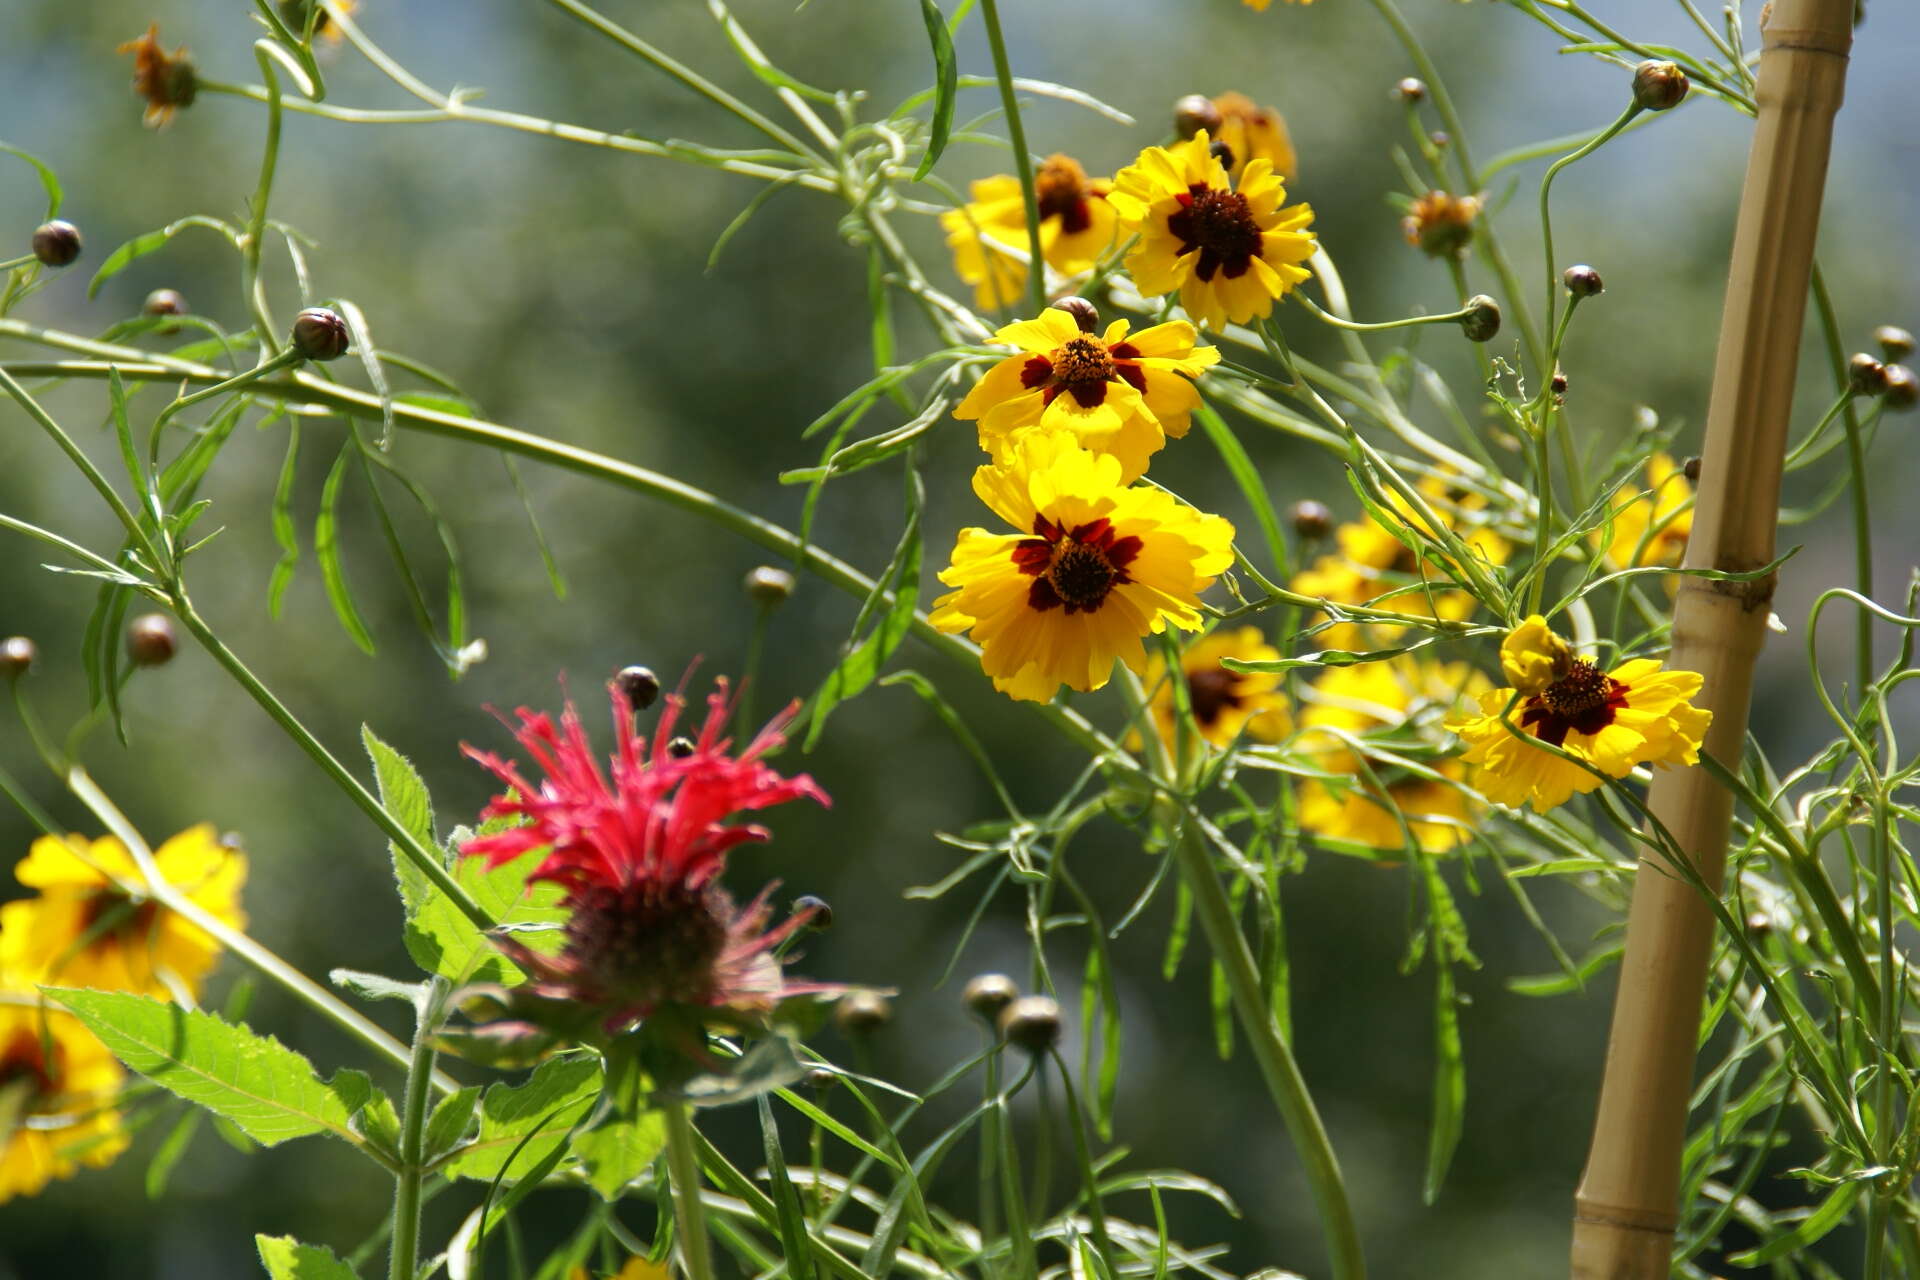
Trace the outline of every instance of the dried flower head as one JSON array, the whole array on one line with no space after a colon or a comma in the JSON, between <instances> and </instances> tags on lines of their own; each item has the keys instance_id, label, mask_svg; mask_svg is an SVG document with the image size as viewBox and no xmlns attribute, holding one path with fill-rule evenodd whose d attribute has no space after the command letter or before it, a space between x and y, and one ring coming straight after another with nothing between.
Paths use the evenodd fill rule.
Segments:
<instances>
[{"instance_id":1,"label":"dried flower head","mask_svg":"<svg viewBox=\"0 0 1920 1280\"><path fill-rule=\"evenodd\" d=\"M192 105L197 91L197 77L186 46L182 45L169 54L159 46L157 21L140 37L117 47L116 52L132 54L135 60L134 88L148 103L142 121L148 127L158 129L169 122L177 110Z\"/></svg>"},{"instance_id":2,"label":"dried flower head","mask_svg":"<svg viewBox=\"0 0 1920 1280\"><path fill-rule=\"evenodd\" d=\"M1460 258L1468 251L1474 234L1474 224L1483 209L1483 200L1477 196L1456 196L1438 189L1427 192L1416 198L1402 222L1402 232L1408 243L1431 256L1441 258Z\"/></svg>"}]
</instances>

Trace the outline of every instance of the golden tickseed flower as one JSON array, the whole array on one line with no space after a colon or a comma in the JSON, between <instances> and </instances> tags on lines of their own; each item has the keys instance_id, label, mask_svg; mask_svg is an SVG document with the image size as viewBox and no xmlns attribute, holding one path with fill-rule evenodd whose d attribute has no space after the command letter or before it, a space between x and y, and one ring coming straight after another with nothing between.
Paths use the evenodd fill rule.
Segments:
<instances>
[{"instance_id":1,"label":"golden tickseed flower","mask_svg":"<svg viewBox=\"0 0 1920 1280\"><path fill-rule=\"evenodd\" d=\"M1403 658L1329 669L1312 685L1300 716L1302 741L1315 752L1314 763L1330 772L1353 775L1344 788L1308 778L1299 790L1299 821L1303 829L1321 837L1379 849L1404 849L1409 831L1422 852L1442 853L1465 841L1480 807L1463 787L1466 769L1459 757L1424 758L1434 750L1435 714L1451 711L1462 697L1473 698L1489 687L1489 680L1463 663L1443 664ZM1366 751L1367 740L1378 740L1382 752L1421 760L1439 778L1425 777ZM1362 740L1360 749L1331 732Z\"/></svg>"},{"instance_id":2,"label":"golden tickseed flower","mask_svg":"<svg viewBox=\"0 0 1920 1280\"><path fill-rule=\"evenodd\" d=\"M1243 4L1257 11L1265 11L1273 0L1243 0ZM1296 3L1307 5L1313 4L1313 0L1285 0L1290 5Z\"/></svg>"},{"instance_id":3,"label":"golden tickseed flower","mask_svg":"<svg viewBox=\"0 0 1920 1280\"><path fill-rule=\"evenodd\" d=\"M81 836L39 838L16 869L17 879L40 894L0 906L0 968L31 982L126 991L168 1000L179 986L194 994L218 958L219 944L195 925L136 891L145 883L126 847L110 835L88 842ZM173 837L153 852L158 870L170 883L213 916L237 929L245 924L238 898L248 870L244 854L220 842L212 825L202 824Z\"/></svg>"},{"instance_id":4,"label":"golden tickseed flower","mask_svg":"<svg viewBox=\"0 0 1920 1280\"><path fill-rule=\"evenodd\" d=\"M1106 685L1117 657L1138 675L1147 669L1142 637L1172 626L1191 631L1202 627L1198 596L1232 563L1233 526L1223 518L1199 513L1160 489L1124 487L1118 459L1085 450L1067 433L1030 429L1015 439L1006 466L983 466L975 472L973 491L1020 534L994 534L980 528L963 529L941 581L955 590L937 600L929 620L943 632L969 631L981 647L983 668L1001 691L1021 700L1048 701L1062 684L1084 692Z\"/></svg>"},{"instance_id":5,"label":"golden tickseed flower","mask_svg":"<svg viewBox=\"0 0 1920 1280\"><path fill-rule=\"evenodd\" d=\"M1203 131L1169 148L1150 147L1116 176L1110 199L1125 233L1138 233L1139 241L1126 257L1126 266L1142 295L1156 296L1178 291L1183 308L1199 324L1215 330L1270 314L1274 302L1310 276L1302 265L1315 251L1311 208L1305 204L1285 206L1285 186L1268 159L1249 160L1235 185L1211 149L1211 138Z\"/></svg>"},{"instance_id":6,"label":"golden tickseed flower","mask_svg":"<svg viewBox=\"0 0 1920 1280\"><path fill-rule=\"evenodd\" d=\"M1261 742L1276 742L1292 731L1288 700L1282 691L1283 679L1279 674L1235 671L1221 665L1223 657L1247 661L1276 661L1282 656L1256 627L1218 630L1187 645L1181 654L1181 673L1186 681L1190 706L1203 738L1216 747L1226 748L1243 735ZM1166 677L1165 662L1157 652L1151 656L1145 684L1152 693L1150 709L1158 734L1171 747L1177 742L1175 689Z\"/></svg>"},{"instance_id":7,"label":"golden tickseed flower","mask_svg":"<svg viewBox=\"0 0 1920 1280\"><path fill-rule=\"evenodd\" d=\"M1611 568L1620 569L1650 566L1680 566L1691 534L1693 489L1680 466L1664 451L1650 458L1647 474L1647 493L1627 493L1618 499L1612 513L1612 537L1606 540L1606 559Z\"/></svg>"},{"instance_id":8,"label":"golden tickseed flower","mask_svg":"<svg viewBox=\"0 0 1920 1280\"><path fill-rule=\"evenodd\" d=\"M1534 738L1557 747L1609 777L1626 777L1637 764L1693 765L1713 713L1690 703L1703 684L1699 673L1664 670L1658 661L1634 658L1605 674L1590 660L1573 657L1565 674L1530 696L1515 688L1496 689L1480 696L1480 715L1465 715L1446 724L1467 742L1466 760L1479 766L1474 785L1490 800L1515 807L1528 803L1539 813L1600 787L1602 779L1593 772L1534 744ZM1560 643L1537 614L1509 633L1502 647L1503 671L1537 671L1554 660L1553 648ZM1509 717L1519 734L1502 722L1501 714L1517 695L1521 698Z\"/></svg>"},{"instance_id":9,"label":"golden tickseed flower","mask_svg":"<svg viewBox=\"0 0 1920 1280\"><path fill-rule=\"evenodd\" d=\"M170 54L163 51L157 37L157 21L141 37L117 46L116 52L133 54L135 62L134 88L148 102L142 121L148 127L158 129L170 121L177 110L192 105L197 92L197 78L186 47L182 45Z\"/></svg>"},{"instance_id":10,"label":"golden tickseed flower","mask_svg":"<svg viewBox=\"0 0 1920 1280\"><path fill-rule=\"evenodd\" d=\"M1262 108L1244 94L1229 91L1211 100L1221 117L1220 126L1214 132L1215 140L1225 145L1230 152L1229 177L1239 182L1246 165L1257 158L1267 160L1276 174L1290 183L1298 178L1297 155L1284 119L1276 108Z\"/></svg>"},{"instance_id":11,"label":"golden tickseed flower","mask_svg":"<svg viewBox=\"0 0 1920 1280\"><path fill-rule=\"evenodd\" d=\"M1000 464L1008 462L1016 434L1033 427L1071 431L1083 448L1115 456L1121 463L1121 483L1130 483L1146 471L1151 455L1163 447L1167 436L1182 438L1200 398L1191 381L1221 358L1216 347L1195 347L1198 332L1185 321L1168 322L1130 335L1128 320L1116 320L1103 335L1083 333L1072 314L1050 307L1037 318L1007 325L993 335L992 342L1016 347L1021 352L992 367L954 410L955 418L978 421L980 445Z\"/></svg>"},{"instance_id":12,"label":"golden tickseed flower","mask_svg":"<svg viewBox=\"0 0 1920 1280\"><path fill-rule=\"evenodd\" d=\"M1479 196L1456 196L1438 189L1428 191L1416 198L1402 221L1402 232L1407 242L1430 256L1444 258L1460 258L1468 251L1474 232L1474 225L1485 204Z\"/></svg>"},{"instance_id":13,"label":"golden tickseed flower","mask_svg":"<svg viewBox=\"0 0 1920 1280\"><path fill-rule=\"evenodd\" d=\"M108 1050L71 1015L26 1004L0 1003L0 1204L16 1196L35 1196L54 1178L69 1178L82 1166L99 1167L110 1163L129 1142L118 1113L110 1108L125 1074Z\"/></svg>"},{"instance_id":14,"label":"golden tickseed flower","mask_svg":"<svg viewBox=\"0 0 1920 1280\"><path fill-rule=\"evenodd\" d=\"M941 215L940 222L954 255L956 274L976 289L976 306L985 312L1019 302L1028 280L1026 262L1009 254L1027 255L1029 247L1024 198L1018 177L998 175L971 183L969 203ZM1108 199L1112 181L1089 177L1075 159L1057 153L1044 161L1034 175L1042 255L1047 264L1068 276L1091 270L1115 242L1117 221Z\"/></svg>"}]
</instances>

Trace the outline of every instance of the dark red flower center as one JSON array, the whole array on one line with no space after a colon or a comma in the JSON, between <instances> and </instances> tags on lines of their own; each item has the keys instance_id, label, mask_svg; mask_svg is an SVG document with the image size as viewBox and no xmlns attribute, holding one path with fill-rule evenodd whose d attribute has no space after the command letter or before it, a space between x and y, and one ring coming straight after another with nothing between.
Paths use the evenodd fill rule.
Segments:
<instances>
[{"instance_id":1,"label":"dark red flower center","mask_svg":"<svg viewBox=\"0 0 1920 1280\"><path fill-rule=\"evenodd\" d=\"M1094 408L1104 403L1109 382L1122 379L1144 394L1146 387L1145 375L1139 364L1140 352L1131 343L1122 342L1111 345L1094 336L1082 335L1071 339L1049 356L1032 355L1022 367L1022 385L1029 389L1041 388L1045 405L1050 405L1063 392L1069 392L1083 408Z\"/></svg>"},{"instance_id":2,"label":"dark red flower center","mask_svg":"<svg viewBox=\"0 0 1920 1280\"><path fill-rule=\"evenodd\" d=\"M624 886L593 885L569 895L572 911L566 925L566 954L598 989L597 996L650 1008L661 1003L706 1004L715 987L715 965L727 940L727 901L715 885L697 889L641 879Z\"/></svg>"},{"instance_id":3,"label":"dark red flower center","mask_svg":"<svg viewBox=\"0 0 1920 1280\"><path fill-rule=\"evenodd\" d=\"M1541 740L1557 747L1562 746L1568 733L1573 730L1590 736L1598 733L1614 721L1616 710L1627 705L1628 686L1599 671L1593 662L1574 658L1567 674L1525 702L1520 722Z\"/></svg>"},{"instance_id":4,"label":"dark red flower center","mask_svg":"<svg viewBox=\"0 0 1920 1280\"><path fill-rule=\"evenodd\" d=\"M1188 192L1177 197L1181 207L1168 218L1168 228L1181 242L1181 254L1198 251L1199 259L1194 272L1202 282L1210 282L1218 272L1233 280L1246 273L1261 250L1261 231L1243 194L1194 183Z\"/></svg>"},{"instance_id":5,"label":"dark red flower center","mask_svg":"<svg viewBox=\"0 0 1920 1280\"><path fill-rule=\"evenodd\" d=\"M1239 674L1217 665L1203 670L1189 673L1188 680L1190 702L1195 718L1202 727L1212 727L1229 708L1238 708L1243 704Z\"/></svg>"},{"instance_id":6,"label":"dark red flower center","mask_svg":"<svg viewBox=\"0 0 1920 1280\"><path fill-rule=\"evenodd\" d=\"M1034 183L1038 214L1042 221L1055 217L1060 218L1062 234L1072 234L1086 230L1091 224L1084 170L1070 157L1055 155L1046 160L1035 174Z\"/></svg>"},{"instance_id":7,"label":"dark red flower center","mask_svg":"<svg viewBox=\"0 0 1920 1280\"><path fill-rule=\"evenodd\" d=\"M41 1036L32 1028L21 1027L15 1030L0 1050L0 1094L23 1081L28 1084L27 1104L53 1096L58 1090L55 1080L59 1066L48 1062Z\"/></svg>"},{"instance_id":8,"label":"dark red flower center","mask_svg":"<svg viewBox=\"0 0 1920 1280\"><path fill-rule=\"evenodd\" d=\"M1138 536L1119 537L1105 517L1068 529L1042 515L1035 515L1034 537L1022 540L1013 548L1012 559L1021 572L1035 578L1029 589L1028 605L1040 613L1063 605L1067 614L1099 609L1114 586L1133 581L1127 568L1140 552L1143 542Z\"/></svg>"},{"instance_id":9,"label":"dark red flower center","mask_svg":"<svg viewBox=\"0 0 1920 1280\"><path fill-rule=\"evenodd\" d=\"M82 920L87 933L94 938L110 935L116 937L143 937L151 933L160 909L156 901L149 899L136 903L124 893L103 891L89 895L82 912Z\"/></svg>"}]
</instances>

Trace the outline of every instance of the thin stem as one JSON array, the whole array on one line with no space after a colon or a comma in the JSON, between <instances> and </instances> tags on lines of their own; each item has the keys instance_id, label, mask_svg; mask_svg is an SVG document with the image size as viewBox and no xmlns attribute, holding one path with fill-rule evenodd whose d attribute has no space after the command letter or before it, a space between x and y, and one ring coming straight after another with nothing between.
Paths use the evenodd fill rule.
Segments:
<instances>
[{"instance_id":1,"label":"thin stem","mask_svg":"<svg viewBox=\"0 0 1920 1280\"><path fill-rule=\"evenodd\" d=\"M168 404L157 417L149 433L148 452L149 466L157 469L160 444L165 426L179 413L195 405L218 397L283 369L300 364L304 358L290 346L251 370L244 371L222 382L176 399Z\"/></svg>"},{"instance_id":2,"label":"thin stem","mask_svg":"<svg viewBox=\"0 0 1920 1280\"><path fill-rule=\"evenodd\" d=\"M161 568L160 557L137 518L103 474L49 414L13 377L4 365L0 365L0 387L13 397L41 427L90 483L112 510L146 558L146 564L151 571Z\"/></svg>"},{"instance_id":3,"label":"thin stem","mask_svg":"<svg viewBox=\"0 0 1920 1280\"><path fill-rule=\"evenodd\" d=\"M1849 391L1848 371L1834 305L1818 262L1812 268L1812 291L1827 354L1836 385L1841 391L1850 475L1849 494L1852 510L1856 587L1859 594L1871 600L1873 593L1873 566L1865 455L1859 419ZM1872 680L1874 667L1872 619L1863 613L1859 619L1855 639L1856 695L1863 697Z\"/></svg>"},{"instance_id":4,"label":"thin stem","mask_svg":"<svg viewBox=\"0 0 1920 1280\"><path fill-rule=\"evenodd\" d=\"M417 1022L408 1072L400 1138L400 1165L397 1169L388 1280L413 1280L417 1266L422 1182L424 1170L424 1137L435 1055L432 1036L445 981L435 976L421 994L416 1011Z\"/></svg>"},{"instance_id":5,"label":"thin stem","mask_svg":"<svg viewBox=\"0 0 1920 1280\"><path fill-rule=\"evenodd\" d=\"M1029 241L1029 292L1035 313L1043 311L1046 305L1045 267L1040 236L1040 222L1031 153L1028 148L999 17L997 0L981 0L981 13L991 50L1017 172L1021 185Z\"/></svg>"},{"instance_id":6,"label":"thin stem","mask_svg":"<svg viewBox=\"0 0 1920 1280\"><path fill-rule=\"evenodd\" d=\"M1415 316L1384 322L1357 322L1343 318L1321 308L1302 292L1295 290L1291 296L1316 318L1333 327L1358 332L1377 332L1429 324L1458 323L1474 313L1476 308L1466 307L1451 313Z\"/></svg>"},{"instance_id":7,"label":"thin stem","mask_svg":"<svg viewBox=\"0 0 1920 1280\"><path fill-rule=\"evenodd\" d=\"M1560 171L1593 152L1624 129L1643 109L1634 102L1609 126L1576 150L1562 157L1549 166L1541 181L1539 203L1543 239L1547 296L1546 323L1549 332L1555 332L1559 282L1554 255L1550 209L1550 192L1553 181ZM1549 362L1544 371L1549 378L1552 372L1551 360L1556 357L1560 334L1555 333L1555 349L1549 353Z\"/></svg>"},{"instance_id":8,"label":"thin stem","mask_svg":"<svg viewBox=\"0 0 1920 1280\"><path fill-rule=\"evenodd\" d=\"M1535 562L1531 570L1526 615L1531 616L1540 613L1549 567L1548 559L1551 543L1552 483L1547 424L1543 421L1534 435L1533 460L1537 478L1536 519L1534 554Z\"/></svg>"},{"instance_id":9,"label":"thin stem","mask_svg":"<svg viewBox=\"0 0 1920 1280\"><path fill-rule=\"evenodd\" d=\"M250 205L247 231L242 247L244 289L254 316L254 324L263 353L272 348L274 341L273 325L260 276L260 263L265 235L266 216L277 164L282 122L282 97L272 56L256 45L255 54L266 87L267 128L258 182Z\"/></svg>"},{"instance_id":10,"label":"thin stem","mask_svg":"<svg viewBox=\"0 0 1920 1280\"><path fill-rule=\"evenodd\" d=\"M695 1147L695 1136L687 1104L668 1100L663 1107L667 1132L666 1153L681 1256L690 1280L714 1280L713 1263L700 1192L701 1181Z\"/></svg>"},{"instance_id":11,"label":"thin stem","mask_svg":"<svg viewBox=\"0 0 1920 1280\"><path fill-rule=\"evenodd\" d=\"M459 911L484 932L498 923L450 876L438 857L383 807L380 803L277 698L216 635L195 610L182 589L176 588L173 603L180 620L202 645L362 811L366 813Z\"/></svg>"}]
</instances>

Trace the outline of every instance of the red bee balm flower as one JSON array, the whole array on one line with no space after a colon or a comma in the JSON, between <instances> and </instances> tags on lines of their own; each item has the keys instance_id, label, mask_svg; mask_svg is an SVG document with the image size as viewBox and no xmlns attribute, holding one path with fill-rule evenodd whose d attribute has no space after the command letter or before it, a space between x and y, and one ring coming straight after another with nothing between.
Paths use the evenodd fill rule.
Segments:
<instances>
[{"instance_id":1,"label":"red bee balm flower","mask_svg":"<svg viewBox=\"0 0 1920 1280\"><path fill-rule=\"evenodd\" d=\"M551 850L528 879L553 881L566 889L566 944L558 956L543 956L504 936L495 943L532 976L533 993L609 1008L605 1023L611 1032L667 1003L764 1015L784 996L820 989L783 982L772 951L808 919L800 912L765 932L771 886L742 908L717 883L727 851L740 843L768 839L766 828L728 818L805 797L829 805L829 797L806 775L784 777L759 758L781 744L798 703L778 715L735 757L724 732L731 708L724 679L708 697L708 716L691 748L673 732L686 700L677 694L667 697L650 744L634 732L630 704L616 685L609 685L617 745L604 774L571 702L556 727L549 715L519 708L516 738L547 776L535 787L512 763L465 745L462 749L512 788L489 803L481 818L522 819L522 825L467 841L460 851L498 865L537 849Z\"/></svg>"}]
</instances>

